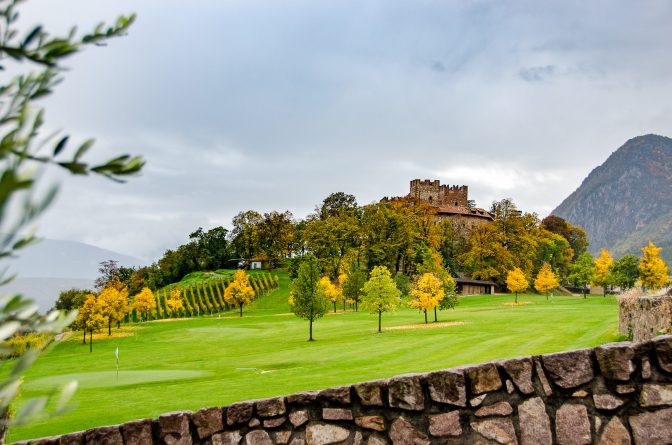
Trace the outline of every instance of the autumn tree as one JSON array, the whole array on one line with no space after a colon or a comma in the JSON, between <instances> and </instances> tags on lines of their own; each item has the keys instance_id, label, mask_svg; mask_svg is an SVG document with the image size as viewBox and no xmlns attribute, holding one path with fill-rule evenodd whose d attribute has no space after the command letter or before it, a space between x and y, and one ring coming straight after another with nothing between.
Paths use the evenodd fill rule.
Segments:
<instances>
[{"instance_id":1,"label":"autumn tree","mask_svg":"<svg viewBox=\"0 0 672 445\"><path fill-rule=\"evenodd\" d=\"M249 259L256 255L260 252L261 248L260 244L261 228L263 217L260 213L252 210L240 212L232 219L233 229L231 233L233 247L238 255L243 258Z\"/></svg>"},{"instance_id":2,"label":"autumn tree","mask_svg":"<svg viewBox=\"0 0 672 445\"><path fill-rule=\"evenodd\" d=\"M663 259L659 256L662 249L657 247L650 241L647 247L642 248L643 256L640 261L639 268L639 276L643 288L656 289L663 287L669 282L669 271L667 266Z\"/></svg>"},{"instance_id":3,"label":"autumn tree","mask_svg":"<svg viewBox=\"0 0 672 445\"><path fill-rule=\"evenodd\" d=\"M335 314L336 308L337 303L343 300L343 295L340 289L333 283L329 277L325 276L320 279L320 285L327 297L333 305L333 310Z\"/></svg>"},{"instance_id":4,"label":"autumn tree","mask_svg":"<svg viewBox=\"0 0 672 445\"><path fill-rule=\"evenodd\" d=\"M136 310L137 313L144 314L144 321L149 321L149 314L154 312L156 309L156 302L154 296L152 292L148 287L144 287L140 292L134 296L133 301L132 307Z\"/></svg>"},{"instance_id":5,"label":"autumn tree","mask_svg":"<svg viewBox=\"0 0 672 445\"><path fill-rule=\"evenodd\" d=\"M378 315L378 332L381 333L381 325L382 313L394 311L401 303L400 297L401 293L397 288L395 283L388 269L384 266L376 266L372 271L369 279L363 286L362 306L367 310Z\"/></svg>"},{"instance_id":6,"label":"autumn tree","mask_svg":"<svg viewBox=\"0 0 672 445\"><path fill-rule=\"evenodd\" d=\"M90 352L92 352L92 345L93 341L92 338L93 332L100 330L108 323L108 318L104 315L101 301L92 294L89 294L83 305L79 310L78 319L78 323L84 330L89 332L90 336L89 345L90 343Z\"/></svg>"},{"instance_id":7,"label":"autumn tree","mask_svg":"<svg viewBox=\"0 0 672 445\"><path fill-rule=\"evenodd\" d=\"M290 285L291 311L298 317L305 319L309 321L309 341L313 341L313 322L324 315L327 311L329 300L322 286L320 285L321 273L318 260L313 255L309 255L301 263L298 270L297 278L292 281Z\"/></svg>"},{"instance_id":8,"label":"autumn tree","mask_svg":"<svg viewBox=\"0 0 672 445\"><path fill-rule=\"evenodd\" d=\"M242 270L237 270L233 276L233 281L229 284L225 290L224 297L227 303L240 307L240 317L243 317L243 305L251 303L253 301L255 294L254 290L249 282L249 276Z\"/></svg>"},{"instance_id":9,"label":"autumn tree","mask_svg":"<svg viewBox=\"0 0 672 445\"><path fill-rule=\"evenodd\" d=\"M603 287L603 296L606 296L607 287L612 283L612 277L610 273L610 269L614 261L610 254L606 249L602 248L600 256L594 260L594 271L592 281L594 285Z\"/></svg>"},{"instance_id":10,"label":"autumn tree","mask_svg":"<svg viewBox=\"0 0 672 445\"><path fill-rule=\"evenodd\" d=\"M558 288L560 285L558 278L552 269L549 263L544 262L535 279L534 284L535 289L542 294L546 294L547 299L548 301L548 293L552 290Z\"/></svg>"},{"instance_id":11,"label":"autumn tree","mask_svg":"<svg viewBox=\"0 0 672 445\"><path fill-rule=\"evenodd\" d=\"M626 254L617 260L612 264L610 272L613 284L623 290L625 290L633 288L639 276L639 258L631 254Z\"/></svg>"},{"instance_id":12,"label":"autumn tree","mask_svg":"<svg viewBox=\"0 0 672 445\"><path fill-rule=\"evenodd\" d=\"M574 226L561 217L554 215L550 215L542 220L541 227L553 233L559 234L568 241L573 253L572 261L576 261L581 254L585 253L589 245L586 232L580 227Z\"/></svg>"},{"instance_id":13,"label":"autumn tree","mask_svg":"<svg viewBox=\"0 0 672 445\"><path fill-rule=\"evenodd\" d=\"M294 240L294 217L290 211L281 212L274 211L264 214L260 226L260 250L269 258L272 268L276 267L278 262L282 259L288 258L292 252Z\"/></svg>"},{"instance_id":14,"label":"autumn tree","mask_svg":"<svg viewBox=\"0 0 672 445\"><path fill-rule=\"evenodd\" d=\"M428 323L427 315L427 311L435 308L439 305L440 301L444 296L444 289L442 281L431 273L423 273L419 277L410 293L412 300L408 301L410 306L424 311L425 323Z\"/></svg>"},{"instance_id":15,"label":"autumn tree","mask_svg":"<svg viewBox=\"0 0 672 445\"><path fill-rule=\"evenodd\" d=\"M100 293L98 297L102 312L108 323L108 335L111 335L111 325L114 323L120 324L130 309L128 297L128 292L126 286L119 290L113 285L114 281L111 281Z\"/></svg>"},{"instance_id":16,"label":"autumn tree","mask_svg":"<svg viewBox=\"0 0 672 445\"><path fill-rule=\"evenodd\" d=\"M180 290L174 286L171 290L170 288L169 296L166 300L166 305L170 310L172 315L179 314L179 311L183 309L184 305Z\"/></svg>"},{"instance_id":17,"label":"autumn tree","mask_svg":"<svg viewBox=\"0 0 672 445\"><path fill-rule=\"evenodd\" d=\"M524 273L520 268L516 267L516 268L508 272L506 282L507 287L510 291L515 293L515 302L517 305L517 297L519 292L523 292L528 289L529 283Z\"/></svg>"},{"instance_id":18,"label":"autumn tree","mask_svg":"<svg viewBox=\"0 0 672 445\"><path fill-rule=\"evenodd\" d=\"M425 249L421 256L423 261L416 267L418 274L431 273L441 281L444 291L444 297L440 300L439 305L434 307L434 322L438 321L437 312L437 308L442 310L454 308L459 302L456 291L456 282L447 269L443 266L443 258L438 252L431 249Z\"/></svg>"},{"instance_id":19,"label":"autumn tree","mask_svg":"<svg viewBox=\"0 0 672 445\"><path fill-rule=\"evenodd\" d=\"M568 279L578 287L582 287L584 298L586 298L588 284L592 281L594 272L594 260L592 256L589 252L585 252L577 258L575 263L570 266Z\"/></svg>"},{"instance_id":20,"label":"autumn tree","mask_svg":"<svg viewBox=\"0 0 672 445\"><path fill-rule=\"evenodd\" d=\"M361 270L361 269L355 260L352 260L349 265L346 271L344 280L342 284L342 291L344 296L354 302L354 306L356 313L358 310L358 305L363 292L363 287L367 280L365 272Z\"/></svg>"}]
</instances>

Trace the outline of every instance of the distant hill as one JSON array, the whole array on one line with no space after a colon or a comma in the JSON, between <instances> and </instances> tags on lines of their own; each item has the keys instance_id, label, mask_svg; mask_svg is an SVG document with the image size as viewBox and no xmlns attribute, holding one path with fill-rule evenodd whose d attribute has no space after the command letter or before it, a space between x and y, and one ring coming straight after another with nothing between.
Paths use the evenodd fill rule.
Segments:
<instances>
[{"instance_id":1,"label":"distant hill","mask_svg":"<svg viewBox=\"0 0 672 445\"><path fill-rule=\"evenodd\" d=\"M95 279L98 275L99 263L106 260L117 260L121 266L140 266L146 264L143 260L80 242L45 239L36 244L19 251L16 258L9 259L3 264L9 267L8 274L16 274L17 278L10 283L0 288L0 294L19 293L36 301L42 312L51 308L60 291L71 288L91 288Z\"/></svg>"},{"instance_id":2,"label":"distant hill","mask_svg":"<svg viewBox=\"0 0 672 445\"><path fill-rule=\"evenodd\" d=\"M598 253L602 247L608 248L616 257L629 252L641 256L641 248L650 240L663 249L663 257L672 265L672 139L656 135L646 135L631 139L618 149L600 166L596 168L585 178L580 187L562 202L552 213L561 217L587 230L591 253Z\"/></svg>"}]
</instances>

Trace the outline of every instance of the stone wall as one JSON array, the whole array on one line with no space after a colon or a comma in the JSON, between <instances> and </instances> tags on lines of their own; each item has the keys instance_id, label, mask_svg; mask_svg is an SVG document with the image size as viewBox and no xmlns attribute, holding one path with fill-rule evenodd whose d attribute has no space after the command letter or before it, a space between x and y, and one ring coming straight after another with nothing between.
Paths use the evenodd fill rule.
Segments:
<instances>
[{"instance_id":1,"label":"stone wall","mask_svg":"<svg viewBox=\"0 0 672 445\"><path fill-rule=\"evenodd\" d=\"M670 311L672 307L672 297L668 296L660 296L656 297L622 298L619 301L619 333L626 335L631 335L633 341L644 341L655 337L659 331L670 328L672 323Z\"/></svg>"},{"instance_id":2,"label":"stone wall","mask_svg":"<svg viewBox=\"0 0 672 445\"><path fill-rule=\"evenodd\" d=\"M522 358L369 382L354 385L205 409L195 412L178 412L116 426L102 427L63 436L28 442L34 444L127 444L196 444L315 445L338 444L356 445L503 444L659 444L672 443L672 336L663 336L644 343L611 343L592 349Z\"/></svg>"}]
</instances>

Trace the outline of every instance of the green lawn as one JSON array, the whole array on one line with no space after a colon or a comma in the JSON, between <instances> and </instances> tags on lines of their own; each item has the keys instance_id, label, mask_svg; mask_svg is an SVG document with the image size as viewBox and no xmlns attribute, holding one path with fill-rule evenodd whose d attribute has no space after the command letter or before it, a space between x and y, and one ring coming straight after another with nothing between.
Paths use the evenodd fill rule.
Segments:
<instances>
[{"instance_id":1,"label":"green lawn","mask_svg":"<svg viewBox=\"0 0 672 445\"><path fill-rule=\"evenodd\" d=\"M428 329L399 329L376 334L377 318L373 314L349 312L326 315L314 324L315 342L307 342L308 323L291 315L287 304L287 277L281 273L281 287L262 297L239 318L233 314L195 319L138 324L133 336L95 341L92 354L77 335L68 341L60 341L29 370L22 393L23 399L45 393L67 379L78 379L80 386L75 397L77 408L68 414L40 423L12 429L9 437L11 441L64 433L106 424L115 424L138 418L153 417L165 412L229 404L235 401L260 398L414 372L420 372L497 359L593 346L617 339L617 306L613 297L554 297L548 302L544 296L524 295L519 300L533 303L514 307L503 303L513 301L513 296L482 296L462 298L457 309L439 313L439 322L461 322L465 324ZM422 313L403 308L397 314L383 314L383 327L423 324ZM120 352L120 374L116 378L114 352L117 346Z\"/></svg>"}]
</instances>

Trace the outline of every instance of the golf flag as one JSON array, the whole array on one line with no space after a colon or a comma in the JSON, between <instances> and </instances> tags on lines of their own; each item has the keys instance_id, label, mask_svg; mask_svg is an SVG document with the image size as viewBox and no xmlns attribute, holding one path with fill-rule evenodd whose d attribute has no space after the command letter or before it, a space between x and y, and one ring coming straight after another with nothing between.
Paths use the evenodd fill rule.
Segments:
<instances>
[{"instance_id":1,"label":"golf flag","mask_svg":"<svg viewBox=\"0 0 672 445\"><path fill-rule=\"evenodd\" d=\"M115 356L118 362L119 355L119 351L118 346L115 351Z\"/></svg>"}]
</instances>

